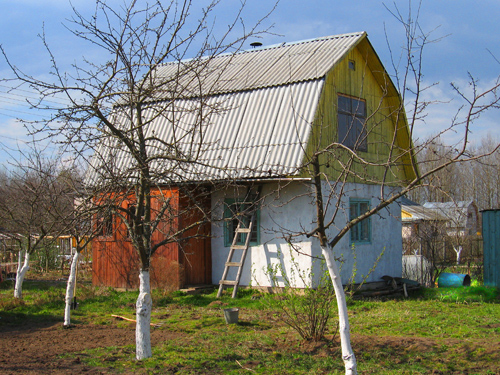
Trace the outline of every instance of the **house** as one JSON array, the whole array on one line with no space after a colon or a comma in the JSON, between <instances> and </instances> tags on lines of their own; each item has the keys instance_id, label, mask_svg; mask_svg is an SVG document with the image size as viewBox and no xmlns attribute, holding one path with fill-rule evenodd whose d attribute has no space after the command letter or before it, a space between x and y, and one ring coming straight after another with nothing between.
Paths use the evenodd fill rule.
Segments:
<instances>
[{"instance_id":1,"label":"house","mask_svg":"<svg viewBox=\"0 0 500 375\"><path fill-rule=\"evenodd\" d=\"M421 246L422 247L421 239L434 236L438 236L443 229L447 226L449 219L439 211L420 205L412 201L405 197L402 197L400 201L401 207L402 233L403 241L407 241L407 245L404 250L405 254L422 254Z\"/></svg>"},{"instance_id":2,"label":"house","mask_svg":"<svg viewBox=\"0 0 500 375\"><path fill-rule=\"evenodd\" d=\"M403 240L409 240L412 238L424 238L432 236L436 237L462 238L479 235L481 226L479 212L476 204L472 201L444 202L426 202L422 206L406 198L401 198L401 214L403 226L402 231ZM415 253L422 253L415 249L407 251Z\"/></svg>"},{"instance_id":3,"label":"house","mask_svg":"<svg viewBox=\"0 0 500 375\"><path fill-rule=\"evenodd\" d=\"M403 273L405 277L415 279L424 284L431 284L433 270L441 270L451 265L466 262L476 262L481 253L478 232L480 225L479 214L476 204L472 201L444 202L429 202L419 205L404 197L401 201L402 230L403 244Z\"/></svg>"},{"instance_id":4,"label":"house","mask_svg":"<svg viewBox=\"0 0 500 375\"><path fill-rule=\"evenodd\" d=\"M194 182L207 188L205 203L210 209L212 223L196 229L199 236L183 235L179 242L169 244L157 253L152 272L164 278L157 285L180 279L179 284L219 284L237 227L236 217L250 221L248 196L260 196L240 284L267 286L284 283L284 278L292 278L292 284L299 287L316 282L309 275L319 276L321 251L317 239L297 234L311 229L316 220L316 211L312 197L312 177L305 166L316 149L335 143L340 145L339 157L321 156L321 173L333 179L341 176L340 163L350 150L373 162L370 166L354 164L355 175L345 176L341 198L335 201L327 199L335 189L323 180L325 201L341 212L328 234L333 234L354 216L358 216L377 203L382 177L388 176L385 182L393 190L416 177L411 162L411 141L401 99L364 32L359 32L253 49L212 59L199 71L179 77L174 84L183 87L183 96L169 101L160 95L152 100L151 108L143 114L153 119L147 131L167 143L186 134L180 131L204 116L202 147L194 151L189 148L201 138L193 133L186 142L184 155L196 157L197 163L175 165L175 176L171 173L159 179L156 194L169 194L177 212L187 212L168 224L172 231L200 218L189 216L189 203L180 188ZM357 281L367 274L367 281L378 281L382 275L402 276L401 210L396 203L382 211L356 225L335 247L336 257L343 259L342 280L346 283L354 272ZM115 219L93 245L94 283L125 287L137 285L138 262L122 224ZM99 160L94 160L94 171L132 169L133 159L118 147L109 147L109 154L101 153ZM172 77L190 62L165 64L157 70L157 77ZM396 161L389 171L374 165L388 157L391 143ZM189 110L196 99L204 106L199 110ZM171 107L167 114L158 117L158 108ZM204 115L203 109L218 107L218 112ZM269 277L269 266L279 272L273 280ZM169 165L157 166L172 172L172 160ZM213 187L228 180L223 189ZM308 274L301 279L296 270ZM160 142L150 147L161 148Z\"/></svg>"},{"instance_id":5,"label":"house","mask_svg":"<svg viewBox=\"0 0 500 375\"><path fill-rule=\"evenodd\" d=\"M467 201L447 202L427 202L423 204L423 207L429 211L447 218L447 234L451 236L459 236L480 235L481 229L479 210L476 204L471 200Z\"/></svg>"}]
</instances>

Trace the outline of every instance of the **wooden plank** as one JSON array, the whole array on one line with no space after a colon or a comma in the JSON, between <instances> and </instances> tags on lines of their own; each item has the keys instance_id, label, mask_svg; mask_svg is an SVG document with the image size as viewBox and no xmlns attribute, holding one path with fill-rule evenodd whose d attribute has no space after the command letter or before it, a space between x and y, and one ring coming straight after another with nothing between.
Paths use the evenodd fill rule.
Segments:
<instances>
[{"instance_id":1,"label":"wooden plank","mask_svg":"<svg viewBox=\"0 0 500 375\"><path fill-rule=\"evenodd\" d=\"M238 282L237 281L225 280L220 280L219 283L221 285L228 285L233 286L237 285Z\"/></svg>"},{"instance_id":2,"label":"wooden plank","mask_svg":"<svg viewBox=\"0 0 500 375\"><path fill-rule=\"evenodd\" d=\"M235 233L239 233L237 234L242 233L240 234L250 233L251 231L251 229L249 228L240 228L236 230Z\"/></svg>"},{"instance_id":3,"label":"wooden plank","mask_svg":"<svg viewBox=\"0 0 500 375\"><path fill-rule=\"evenodd\" d=\"M232 244L231 249L236 250L245 250L246 248L246 246L244 245L233 245Z\"/></svg>"}]
</instances>

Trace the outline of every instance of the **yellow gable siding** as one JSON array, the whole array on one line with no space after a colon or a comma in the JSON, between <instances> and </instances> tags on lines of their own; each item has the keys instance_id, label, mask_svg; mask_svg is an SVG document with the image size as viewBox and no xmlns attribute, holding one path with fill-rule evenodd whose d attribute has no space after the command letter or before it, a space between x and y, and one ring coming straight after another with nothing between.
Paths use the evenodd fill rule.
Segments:
<instances>
[{"instance_id":1,"label":"yellow gable siding","mask_svg":"<svg viewBox=\"0 0 500 375\"><path fill-rule=\"evenodd\" d=\"M393 88L380 83L383 69L378 62L377 56L370 52L372 48L365 44L355 48L327 75L313 126L313 130L308 147L307 155L312 155L315 151L324 149L338 140L337 129L337 101L338 93L366 100L366 106L368 137L368 152L357 152L360 157L371 163L386 163L391 149L391 144L394 140L396 147L392 147L392 154L391 158L394 162L390 169L380 166L368 165L358 162L353 163L352 169L361 178L357 178L352 175L348 177L346 181L375 183L383 181L394 184L401 184L410 179L414 176L410 161L410 155L407 151L411 146L407 130L406 120L403 112L398 110L400 100ZM332 178L337 178L342 175L342 164L348 163L350 153L343 149L334 147L329 150L328 155L322 156L322 171ZM356 70L349 69L349 61L354 61ZM393 137L397 122L399 129L397 136ZM372 71L373 67L378 71Z\"/></svg>"},{"instance_id":2,"label":"yellow gable siding","mask_svg":"<svg viewBox=\"0 0 500 375\"><path fill-rule=\"evenodd\" d=\"M404 218L410 218L414 216L412 215L406 211L402 209L401 212L401 217Z\"/></svg>"}]
</instances>

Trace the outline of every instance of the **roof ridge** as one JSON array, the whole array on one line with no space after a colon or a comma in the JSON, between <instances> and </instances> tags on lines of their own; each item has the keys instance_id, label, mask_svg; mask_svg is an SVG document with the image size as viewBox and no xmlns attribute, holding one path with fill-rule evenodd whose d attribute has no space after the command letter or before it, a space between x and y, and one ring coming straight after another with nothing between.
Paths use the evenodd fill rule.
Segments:
<instances>
[{"instance_id":1,"label":"roof ridge","mask_svg":"<svg viewBox=\"0 0 500 375\"><path fill-rule=\"evenodd\" d=\"M367 31L360 31L356 32L346 33L318 37L309 39L305 39L296 41L276 43L270 45L257 47L248 49L243 49L238 51L232 52L225 52L211 58L217 59L233 55L237 55L251 53L255 53L263 51L281 48L290 47L297 45L329 40L346 38L351 37L358 37L363 35L367 35ZM177 64L185 62L193 61L197 58L187 58L182 60L172 61L166 62L158 65L158 69L159 68L173 64ZM202 59L210 57L208 56L202 56Z\"/></svg>"}]
</instances>

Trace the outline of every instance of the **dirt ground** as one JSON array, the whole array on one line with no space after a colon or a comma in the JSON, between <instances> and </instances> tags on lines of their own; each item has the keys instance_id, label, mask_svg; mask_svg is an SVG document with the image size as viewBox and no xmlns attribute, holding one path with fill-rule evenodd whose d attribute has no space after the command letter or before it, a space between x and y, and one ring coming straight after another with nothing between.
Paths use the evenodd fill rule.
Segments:
<instances>
[{"instance_id":1,"label":"dirt ground","mask_svg":"<svg viewBox=\"0 0 500 375\"><path fill-rule=\"evenodd\" d=\"M52 374L56 375L69 374L114 374L113 370L109 368L93 368L86 365L81 361L79 356L69 359L63 359L59 358L62 354L74 352L80 353L85 350L98 347L119 346L134 344L135 340L134 323L127 328L119 328L112 326L80 326L76 325L69 329L64 329L59 321L50 323L40 324L4 325L0 326L0 374ZM170 333L166 331L152 330L152 344L167 340Z\"/></svg>"},{"instance_id":2,"label":"dirt ground","mask_svg":"<svg viewBox=\"0 0 500 375\"><path fill-rule=\"evenodd\" d=\"M94 348L131 345L135 345L135 323L130 323L125 327L118 327L112 323L108 325L75 325L68 329L64 329L61 321L45 321L41 323L33 320L4 321L0 325L0 374L20 375L25 374L50 375L75 374L114 374L118 372L110 367L97 368L86 365L83 360L87 354L82 354L85 350ZM442 344L430 338L398 337L382 337L355 335L351 336L355 353L366 351L373 353L390 351L396 355L403 355L409 350L420 353L437 351ZM459 346L461 353L443 353L443 362L454 361L448 355L456 355L460 358L467 358L470 362L468 366L471 373L479 373L500 374L500 343L486 339L474 340ZM282 343L278 343L276 349L299 350L315 356L338 355L338 347L333 349L321 344L302 344L299 348L294 340L286 340ZM154 330L150 331L152 345L178 338L182 333L162 329ZM481 357L491 359L485 362L470 354L475 352L480 349ZM453 348L460 340L450 339L445 342ZM68 358L61 358L61 355L72 353ZM444 374L438 371L429 371L433 374ZM488 328L500 328L499 324ZM252 364L245 364L248 369Z\"/></svg>"},{"instance_id":3,"label":"dirt ground","mask_svg":"<svg viewBox=\"0 0 500 375\"><path fill-rule=\"evenodd\" d=\"M69 329L63 329L61 322L47 322L43 323L21 322L17 324L0 325L0 374L10 374L14 375L27 374L52 374L56 375L69 374L113 374L117 372L111 368L99 368L91 367L83 363L82 358L83 354L72 355L71 358L59 358L66 353L81 353L87 349L100 347L121 346L134 344L135 324L131 322L129 327L121 328L111 325L76 325ZM376 347L390 347L397 353L402 353L409 348L417 349L421 352L436 350L437 344L434 340L422 338L388 337L366 337L353 335L353 344L355 351L367 346L376 351ZM153 345L178 337L179 333L171 332L167 330L151 330L151 340ZM326 347L314 345L310 346L304 345L299 350L321 356L333 354ZM485 355L499 357L500 343L488 343L486 341L478 345L487 349ZM497 373L500 369L496 360L487 368L482 365L476 368L472 365L472 372L477 372ZM440 372L428 372L435 374L443 374ZM468 348L468 351L475 348Z\"/></svg>"}]
</instances>

